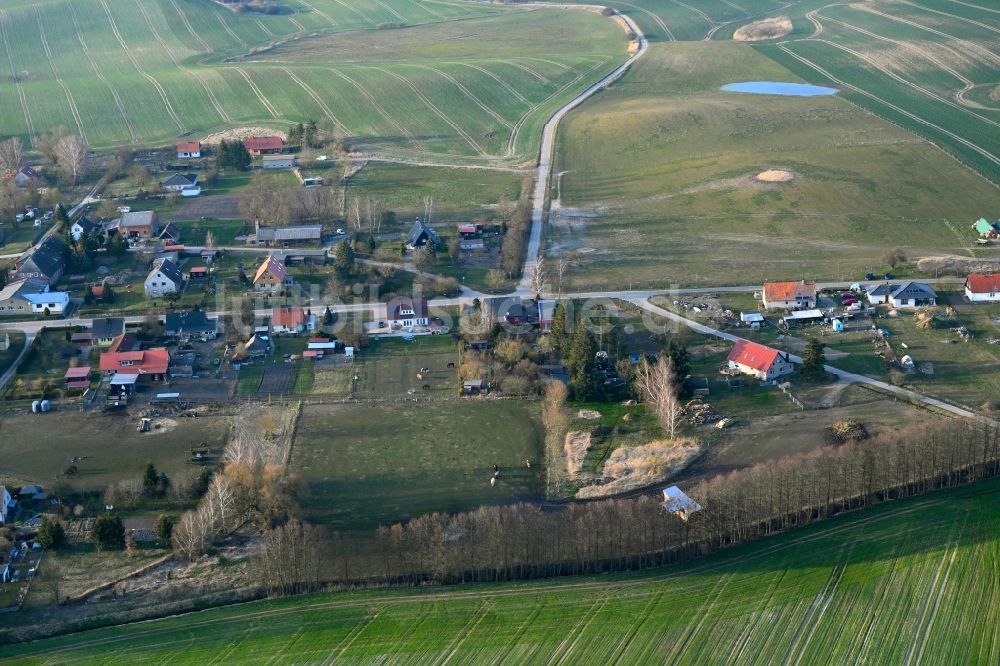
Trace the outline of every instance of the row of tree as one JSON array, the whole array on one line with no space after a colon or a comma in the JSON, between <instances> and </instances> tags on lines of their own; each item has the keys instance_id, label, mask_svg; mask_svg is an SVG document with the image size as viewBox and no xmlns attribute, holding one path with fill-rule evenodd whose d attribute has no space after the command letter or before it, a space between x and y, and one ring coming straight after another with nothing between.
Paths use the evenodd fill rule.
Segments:
<instances>
[{"instance_id":1,"label":"row of tree","mask_svg":"<svg viewBox=\"0 0 1000 666\"><path fill-rule=\"evenodd\" d=\"M77 184L87 175L89 146L83 137L69 133L64 127L57 127L49 133L36 138L34 147L42 156L46 163L55 165L64 179L73 185ZM0 142L0 177L5 173L17 173L24 165L24 147L19 137L12 137Z\"/></svg>"}]
</instances>

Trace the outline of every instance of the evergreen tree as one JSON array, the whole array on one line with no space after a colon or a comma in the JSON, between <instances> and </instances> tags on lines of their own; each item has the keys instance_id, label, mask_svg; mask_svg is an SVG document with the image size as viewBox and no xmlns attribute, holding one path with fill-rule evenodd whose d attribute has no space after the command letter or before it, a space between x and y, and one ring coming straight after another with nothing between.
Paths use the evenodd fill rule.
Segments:
<instances>
[{"instance_id":1,"label":"evergreen tree","mask_svg":"<svg viewBox=\"0 0 1000 666\"><path fill-rule=\"evenodd\" d=\"M570 385L572 389L574 398L578 400L599 400L603 398L603 385L593 371L593 366L597 348L592 334L582 322L578 321L571 340L565 359L565 364L570 374Z\"/></svg>"},{"instance_id":2,"label":"evergreen tree","mask_svg":"<svg viewBox=\"0 0 1000 666\"><path fill-rule=\"evenodd\" d=\"M322 326L327 327L332 326L334 322L333 312L329 306L327 306L323 315L322 322Z\"/></svg>"},{"instance_id":3,"label":"evergreen tree","mask_svg":"<svg viewBox=\"0 0 1000 666\"><path fill-rule=\"evenodd\" d=\"M802 359L801 370L802 374L807 377L816 378L821 377L825 374L824 366L826 361L824 350L824 344L814 337L811 337L803 353Z\"/></svg>"},{"instance_id":4,"label":"evergreen tree","mask_svg":"<svg viewBox=\"0 0 1000 666\"><path fill-rule=\"evenodd\" d=\"M672 366L674 371L675 387L680 395L685 395L685 379L690 373L690 358L686 347L672 338L667 346L666 353L672 362Z\"/></svg>"},{"instance_id":5,"label":"evergreen tree","mask_svg":"<svg viewBox=\"0 0 1000 666\"><path fill-rule=\"evenodd\" d=\"M342 279L346 279L352 275L354 271L355 255L353 248L350 243L345 240L338 245L335 254L334 263L334 267L338 274Z\"/></svg>"},{"instance_id":6,"label":"evergreen tree","mask_svg":"<svg viewBox=\"0 0 1000 666\"><path fill-rule=\"evenodd\" d=\"M50 517L46 515L42 518L37 537L38 542L46 549L57 549L65 544L65 532L62 523L58 520Z\"/></svg>"},{"instance_id":7,"label":"evergreen tree","mask_svg":"<svg viewBox=\"0 0 1000 666\"><path fill-rule=\"evenodd\" d=\"M144 490L147 496L154 496L158 493L159 485L159 475L153 463L148 463L143 476L143 484Z\"/></svg>"},{"instance_id":8,"label":"evergreen tree","mask_svg":"<svg viewBox=\"0 0 1000 666\"><path fill-rule=\"evenodd\" d=\"M557 352L562 353L567 350L568 336L567 321L568 313L568 309L565 302L560 301L557 305L553 317L553 321L551 327L551 337L553 349Z\"/></svg>"},{"instance_id":9,"label":"evergreen tree","mask_svg":"<svg viewBox=\"0 0 1000 666\"><path fill-rule=\"evenodd\" d=\"M125 541L125 531L123 523L117 513L107 512L98 517L95 521L92 534L98 550L120 549L124 547Z\"/></svg>"},{"instance_id":10,"label":"evergreen tree","mask_svg":"<svg viewBox=\"0 0 1000 666\"><path fill-rule=\"evenodd\" d=\"M168 514L160 514L157 520L155 528L157 538L161 541L165 542L169 542L172 536L174 525L173 519Z\"/></svg>"},{"instance_id":11,"label":"evergreen tree","mask_svg":"<svg viewBox=\"0 0 1000 666\"><path fill-rule=\"evenodd\" d=\"M308 147L318 147L318 128L315 120L310 120L304 129L303 138L303 143Z\"/></svg>"},{"instance_id":12,"label":"evergreen tree","mask_svg":"<svg viewBox=\"0 0 1000 666\"><path fill-rule=\"evenodd\" d=\"M124 257L128 251L128 245L123 235L121 234L115 234L111 239L109 243L109 250L115 257Z\"/></svg>"}]
</instances>

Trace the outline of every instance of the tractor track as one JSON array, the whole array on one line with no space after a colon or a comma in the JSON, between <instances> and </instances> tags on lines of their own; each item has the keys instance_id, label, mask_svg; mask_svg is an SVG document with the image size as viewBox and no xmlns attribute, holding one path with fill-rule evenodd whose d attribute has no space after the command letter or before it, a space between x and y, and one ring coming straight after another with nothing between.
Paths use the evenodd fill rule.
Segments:
<instances>
[{"instance_id":1,"label":"tractor track","mask_svg":"<svg viewBox=\"0 0 1000 666\"><path fill-rule=\"evenodd\" d=\"M35 12L39 34L39 39L48 62L54 79L63 91L69 108L76 124L80 136L87 142L87 137L84 128L83 122L72 93L60 75L56 67L48 41L44 31L44 27L39 7L35 5Z\"/></svg>"}]
</instances>

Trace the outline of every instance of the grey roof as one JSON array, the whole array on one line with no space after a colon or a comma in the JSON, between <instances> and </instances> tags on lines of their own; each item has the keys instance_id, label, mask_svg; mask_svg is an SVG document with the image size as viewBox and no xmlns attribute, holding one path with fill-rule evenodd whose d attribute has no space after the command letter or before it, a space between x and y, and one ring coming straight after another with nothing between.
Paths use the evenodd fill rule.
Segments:
<instances>
[{"instance_id":1,"label":"grey roof","mask_svg":"<svg viewBox=\"0 0 1000 666\"><path fill-rule=\"evenodd\" d=\"M174 283L178 285L182 284L183 278L181 271L173 261L167 259L162 261L155 263L150 273L151 274L158 271Z\"/></svg>"},{"instance_id":2,"label":"grey roof","mask_svg":"<svg viewBox=\"0 0 1000 666\"><path fill-rule=\"evenodd\" d=\"M322 236L322 224L314 225L303 225L279 227L258 227L256 236L258 241L280 241L303 240L320 240Z\"/></svg>"},{"instance_id":3,"label":"grey roof","mask_svg":"<svg viewBox=\"0 0 1000 666\"><path fill-rule=\"evenodd\" d=\"M895 289L895 285L883 283L865 290L868 296L886 296L892 293L893 289Z\"/></svg>"},{"instance_id":4,"label":"grey roof","mask_svg":"<svg viewBox=\"0 0 1000 666\"><path fill-rule=\"evenodd\" d=\"M170 312L166 314L165 325L165 330L169 332L196 333L215 332L217 329L217 321L208 319L206 315L203 311Z\"/></svg>"},{"instance_id":5,"label":"grey roof","mask_svg":"<svg viewBox=\"0 0 1000 666\"><path fill-rule=\"evenodd\" d=\"M906 299L915 298L936 298L936 292L925 283L915 282L908 282L897 287L892 293L892 298L902 298Z\"/></svg>"},{"instance_id":6,"label":"grey roof","mask_svg":"<svg viewBox=\"0 0 1000 666\"><path fill-rule=\"evenodd\" d=\"M173 175L162 183L163 187L174 186L182 186L186 187L195 185L197 182L197 175L188 173L186 174L175 174Z\"/></svg>"},{"instance_id":7,"label":"grey roof","mask_svg":"<svg viewBox=\"0 0 1000 666\"><path fill-rule=\"evenodd\" d=\"M43 275L50 277L55 275L62 271L65 266L65 256L62 242L51 236L47 236L29 256L19 263L18 267L19 272L26 265L31 269L35 269Z\"/></svg>"},{"instance_id":8,"label":"grey roof","mask_svg":"<svg viewBox=\"0 0 1000 666\"><path fill-rule=\"evenodd\" d=\"M155 211L137 211L125 213L119 218L117 226L124 228L147 226L152 226L156 219L156 215Z\"/></svg>"},{"instance_id":9,"label":"grey roof","mask_svg":"<svg viewBox=\"0 0 1000 666\"><path fill-rule=\"evenodd\" d=\"M163 228L158 236L161 239L168 237L173 240L178 240L180 237L180 229L170 221Z\"/></svg>"},{"instance_id":10,"label":"grey roof","mask_svg":"<svg viewBox=\"0 0 1000 666\"><path fill-rule=\"evenodd\" d=\"M23 296L22 292L26 291L25 287L27 286L28 280L21 280L9 283L0 290L0 302L8 300L15 297L19 297Z\"/></svg>"},{"instance_id":11,"label":"grey roof","mask_svg":"<svg viewBox=\"0 0 1000 666\"><path fill-rule=\"evenodd\" d=\"M89 233L99 226L98 225L85 216L83 216L76 220L74 224L78 225L87 233Z\"/></svg>"},{"instance_id":12,"label":"grey roof","mask_svg":"<svg viewBox=\"0 0 1000 666\"><path fill-rule=\"evenodd\" d=\"M102 339L113 338L123 333L125 328L124 318L119 317L98 318L92 321L92 329L91 338Z\"/></svg>"},{"instance_id":13,"label":"grey roof","mask_svg":"<svg viewBox=\"0 0 1000 666\"><path fill-rule=\"evenodd\" d=\"M436 245L440 245L440 240L435 231L432 229L421 220L416 220L408 233L407 237L406 244L413 247L417 247L429 241Z\"/></svg>"}]
</instances>

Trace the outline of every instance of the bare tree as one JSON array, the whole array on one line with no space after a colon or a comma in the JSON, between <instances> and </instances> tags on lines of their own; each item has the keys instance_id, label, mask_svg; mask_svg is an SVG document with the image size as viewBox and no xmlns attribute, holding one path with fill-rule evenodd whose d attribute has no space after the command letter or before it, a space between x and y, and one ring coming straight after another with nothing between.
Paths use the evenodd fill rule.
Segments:
<instances>
[{"instance_id":1,"label":"bare tree","mask_svg":"<svg viewBox=\"0 0 1000 666\"><path fill-rule=\"evenodd\" d=\"M85 140L77 135L69 135L61 137L56 143L54 150L58 167L65 177L75 185L79 183L80 179L86 175L87 167L87 156L89 148Z\"/></svg>"},{"instance_id":2,"label":"bare tree","mask_svg":"<svg viewBox=\"0 0 1000 666\"><path fill-rule=\"evenodd\" d=\"M23 164L23 147L20 138L16 137L12 137L0 143L0 173L15 173L20 169Z\"/></svg>"},{"instance_id":3,"label":"bare tree","mask_svg":"<svg viewBox=\"0 0 1000 666\"><path fill-rule=\"evenodd\" d=\"M429 195L424 197L423 204L424 202L424 223L430 226L434 212L434 200L433 196Z\"/></svg>"},{"instance_id":4,"label":"bare tree","mask_svg":"<svg viewBox=\"0 0 1000 666\"><path fill-rule=\"evenodd\" d=\"M172 540L175 549L183 556L189 559L193 559L202 552L204 538L200 530L200 525L196 512L191 511L184 514L173 531Z\"/></svg>"},{"instance_id":5,"label":"bare tree","mask_svg":"<svg viewBox=\"0 0 1000 666\"><path fill-rule=\"evenodd\" d=\"M557 282L557 289L560 296L566 286L566 276L570 265L570 261L564 257L561 257L557 260L555 269Z\"/></svg>"},{"instance_id":6,"label":"bare tree","mask_svg":"<svg viewBox=\"0 0 1000 666\"><path fill-rule=\"evenodd\" d=\"M649 409L657 418L671 438L675 437L682 413L682 408L676 386L675 373L672 361L668 355L662 354L654 365L644 359L636 372L635 385L646 402Z\"/></svg>"},{"instance_id":7,"label":"bare tree","mask_svg":"<svg viewBox=\"0 0 1000 666\"><path fill-rule=\"evenodd\" d=\"M531 288L534 294L542 294L546 286L548 277L547 272L547 266L544 257L540 254L536 260L535 269L531 281Z\"/></svg>"},{"instance_id":8,"label":"bare tree","mask_svg":"<svg viewBox=\"0 0 1000 666\"><path fill-rule=\"evenodd\" d=\"M383 201L370 197L366 198L366 217L369 233L380 234L381 224L385 214L385 206Z\"/></svg>"},{"instance_id":9,"label":"bare tree","mask_svg":"<svg viewBox=\"0 0 1000 666\"><path fill-rule=\"evenodd\" d=\"M352 200L350 209L348 213L348 217L356 232L357 231L361 231L362 225L361 200L357 197Z\"/></svg>"},{"instance_id":10,"label":"bare tree","mask_svg":"<svg viewBox=\"0 0 1000 666\"><path fill-rule=\"evenodd\" d=\"M235 493L232 482L226 474L217 474L213 479L205 499L206 506L212 506L211 510L217 530L224 534L236 526L232 522L234 518L234 499Z\"/></svg>"},{"instance_id":11,"label":"bare tree","mask_svg":"<svg viewBox=\"0 0 1000 666\"><path fill-rule=\"evenodd\" d=\"M324 223L332 219L337 208L336 195L332 187L319 186L307 188L298 193L295 199L295 217L301 220Z\"/></svg>"},{"instance_id":12,"label":"bare tree","mask_svg":"<svg viewBox=\"0 0 1000 666\"><path fill-rule=\"evenodd\" d=\"M289 223L290 217L290 210L287 188L282 187L276 178L270 175L259 173L252 177L250 184L246 187L240 195L239 203L240 211L247 220L258 220L262 223L273 226L283 226Z\"/></svg>"},{"instance_id":13,"label":"bare tree","mask_svg":"<svg viewBox=\"0 0 1000 666\"><path fill-rule=\"evenodd\" d=\"M206 248L214 248L216 244L214 233L210 230L207 230L204 243Z\"/></svg>"}]
</instances>

